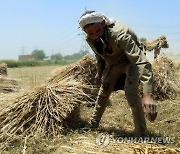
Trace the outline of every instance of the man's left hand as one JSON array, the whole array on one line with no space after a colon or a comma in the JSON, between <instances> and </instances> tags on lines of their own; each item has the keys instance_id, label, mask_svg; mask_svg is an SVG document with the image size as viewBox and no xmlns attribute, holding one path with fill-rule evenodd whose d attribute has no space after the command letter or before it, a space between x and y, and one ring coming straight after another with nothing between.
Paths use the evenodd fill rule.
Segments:
<instances>
[{"instance_id":1,"label":"man's left hand","mask_svg":"<svg viewBox=\"0 0 180 154\"><path fill-rule=\"evenodd\" d=\"M151 93L147 93L143 95L143 99L142 102L144 110L146 117L150 122L154 122L157 116L157 106L154 101L152 97L152 94Z\"/></svg>"}]
</instances>

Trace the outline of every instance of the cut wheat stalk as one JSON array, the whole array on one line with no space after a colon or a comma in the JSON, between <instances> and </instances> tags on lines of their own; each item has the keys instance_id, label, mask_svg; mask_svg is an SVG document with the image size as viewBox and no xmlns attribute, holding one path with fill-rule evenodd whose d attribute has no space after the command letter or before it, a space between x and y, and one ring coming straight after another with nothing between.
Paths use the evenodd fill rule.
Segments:
<instances>
[{"instance_id":1,"label":"cut wheat stalk","mask_svg":"<svg viewBox=\"0 0 180 154\"><path fill-rule=\"evenodd\" d=\"M0 93L2 93L15 92L19 90L20 88L18 84L18 81L15 79L8 78L7 76L1 76L0 74Z\"/></svg>"},{"instance_id":2,"label":"cut wheat stalk","mask_svg":"<svg viewBox=\"0 0 180 154\"><path fill-rule=\"evenodd\" d=\"M18 134L27 135L34 135L40 133L50 135L55 137L56 136L63 133L64 129L68 126L66 121L69 117L73 113L75 108L79 106L83 99L87 96L83 91L80 84L74 80L64 80L60 82L59 81L59 85L49 86L45 86L38 88L34 91L25 93L13 100L13 105L0 114L0 121L0 144L1 146L10 141L12 137ZM79 113L74 113L77 114Z\"/></svg>"},{"instance_id":3,"label":"cut wheat stalk","mask_svg":"<svg viewBox=\"0 0 180 154\"><path fill-rule=\"evenodd\" d=\"M5 63L1 63L0 66L0 75L4 75L7 76L7 64Z\"/></svg>"},{"instance_id":4,"label":"cut wheat stalk","mask_svg":"<svg viewBox=\"0 0 180 154\"><path fill-rule=\"evenodd\" d=\"M157 58L157 59L153 61L152 66L153 70L154 82L154 95L156 99L164 100L165 99L174 99L176 96L180 91L180 80L179 80L175 70L175 67L173 61L169 58L163 55L162 55Z\"/></svg>"},{"instance_id":5,"label":"cut wheat stalk","mask_svg":"<svg viewBox=\"0 0 180 154\"><path fill-rule=\"evenodd\" d=\"M66 78L73 79L74 79L79 82L83 84L83 85L87 85L96 86L95 80L96 68L95 63L95 59L87 55L82 58L82 59L77 62L70 65L60 70L58 70L54 73L50 79L48 79L47 83L51 85L56 84L58 84L59 80L60 82L64 79L68 79Z\"/></svg>"},{"instance_id":6,"label":"cut wheat stalk","mask_svg":"<svg viewBox=\"0 0 180 154\"><path fill-rule=\"evenodd\" d=\"M95 78L96 72L96 62L94 58L87 55L80 59L79 61L67 66L68 67L62 68L64 69L56 70L55 72L50 79L47 80L47 85L58 85L59 83L60 82L65 79L69 79L69 80L73 79L80 83L82 85L83 91L89 97L83 98L85 99L89 99L88 104L85 101L84 103L88 105L90 104L94 104L96 98L98 94L99 87L96 86Z\"/></svg>"},{"instance_id":7,"label":"cut wheat stalk","mask_svg":"<svg viewBox=\"0 0 180 154\"><path fill-rule=\"evenodd\" d=\"M150 41L145 38L141 38L140 41L140 42L144 47L146 51L152 51L160 47L163 48L168 48L169 46L167 41L166 36L163 35L161 36L156 39ZM161 46L158 45L162 44L161 45Z\"/></svg>"}]
</instances>

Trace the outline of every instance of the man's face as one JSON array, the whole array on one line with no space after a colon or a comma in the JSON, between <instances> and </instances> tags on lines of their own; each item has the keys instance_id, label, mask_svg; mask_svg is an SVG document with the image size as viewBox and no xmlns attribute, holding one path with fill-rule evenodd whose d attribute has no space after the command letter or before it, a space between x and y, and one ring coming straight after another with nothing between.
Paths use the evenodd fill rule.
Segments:
<instances>
[{"instance_id":1,"label":"man's face","mask_svg":"<svg viewBox=\"0 0 180 154\"><path fill-rule=\"evenodd\" d=\"M96 23L91 25L90 25L86 28L84 29L86 30L84 30L89 37L95 41L100 41L100 38L102 38L104 33L104 23Z\"/></svg>"}]
</instances>

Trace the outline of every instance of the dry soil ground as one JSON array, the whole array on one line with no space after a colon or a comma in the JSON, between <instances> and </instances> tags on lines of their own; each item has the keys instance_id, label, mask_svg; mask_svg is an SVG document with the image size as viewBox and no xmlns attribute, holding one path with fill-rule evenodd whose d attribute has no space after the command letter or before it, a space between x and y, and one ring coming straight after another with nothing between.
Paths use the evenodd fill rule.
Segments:
<instances>
[{"instance_id":1,"label":"dry soil ground","mask_svg":"<svg viewBox=\"0 0 180 154\"><path fill-rule=\"evenodd\" d=\"M82 131L78 129L69 130L67 134L60 137L54 139L46 137L42 137L38 136L34 138L27 140L23 138L17 138L7 150L1 153L9 154L10 153L25 153L29 154L34 153L64 153L120 153L124 154L135 153L156 153L160 152L165 153L180 153L180 114L179 110L180 104L180 98L179 96L174 100L157 101L159 111L157 120L153 123L147 122L148 128L151 134L149 139L157 142L149 143L140 143L146 141L141 138L137 139L133 138L133 125L131 112L124 95L124 91L120 91L115 93L111 95L111 105L108 106L103 116L100 126L100 130L90 131ZM23 89L20 91L30 90L41 85L45 83L46 79L50 76L52 71L58 67L56 66L47 66L43 67L17 68L8 69L8 77L19 79L19 84ZM81 109L81 117L86 121L88 121L94 108L90 107L82 106ZM11 96L16 95L16 93L12 94L0 94L0 110L11 104L3 104L3 99L11 99ZM107 135L104 136L100 133L104 133ZM180 69L179 72L180 77Z\"/></svg>"}]
</instances>

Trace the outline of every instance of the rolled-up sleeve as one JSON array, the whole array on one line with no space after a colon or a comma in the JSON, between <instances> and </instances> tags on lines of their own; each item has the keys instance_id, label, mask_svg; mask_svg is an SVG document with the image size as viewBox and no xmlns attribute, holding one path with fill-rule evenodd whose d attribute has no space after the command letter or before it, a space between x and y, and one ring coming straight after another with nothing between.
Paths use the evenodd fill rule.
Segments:
<instances>
[{"instance_id":1,"label":"rolled-up sleeve","mask_svg":"<svg viewBox=\"0 0 180 154\"><path fill-rule=\"evenodd\" d=\"M153 91L153 77L152 68L150 63L147 59L144 53L138 46L136 42L132 38L131 34L127 34L127 33L123 35L119 35L118 40L118 42L119 46L124 47L125 54L126 54L130 62L137 65L138 68L140 81L143 85L143 93L152 93Z\"/></svg>"}]
</instances>

